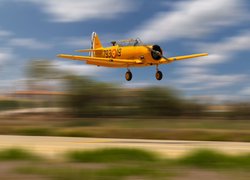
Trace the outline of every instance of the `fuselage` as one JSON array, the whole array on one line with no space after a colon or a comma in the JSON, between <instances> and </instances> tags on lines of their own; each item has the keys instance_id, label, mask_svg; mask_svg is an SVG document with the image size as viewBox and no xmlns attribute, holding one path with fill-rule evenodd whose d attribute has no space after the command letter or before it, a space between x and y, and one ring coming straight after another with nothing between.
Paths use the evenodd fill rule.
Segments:
<instances>
[{"instance_id":1,"label":"fuselage","mask_svg":"<svg viewBox=\"0 0 250 180\"><path fill-rule=\"evenodd\" d=\"M152 45L134 46L123 46L116 45L112 46L103 48L99 48L94 52L93 53L93 57L108 58L110 58L111 62L102 62L104 61L96 62L87 62L87 64L91 64L96 65L110 67L133 67L131 66L140 67L148 66L152 65L156 65L160 63L159 60L154 59L150 50L148 49L153 47ZM122 59L133 60L138 59L142 61L142 63L138 64L134 64L134 63L132 60L130 65L130 63L124 64L125 63L112 62L112 59Z\"/></svg>"}]
</instances>

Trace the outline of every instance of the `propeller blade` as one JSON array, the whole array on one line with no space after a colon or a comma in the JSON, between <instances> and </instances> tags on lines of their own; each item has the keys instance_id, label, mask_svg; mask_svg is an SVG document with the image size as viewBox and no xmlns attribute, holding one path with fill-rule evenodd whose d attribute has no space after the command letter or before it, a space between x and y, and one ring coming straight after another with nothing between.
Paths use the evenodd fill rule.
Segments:
<instances>
[{"instance_id":1,"label":"propeller blade","mask_svg":"<svg viewBox=\"0 0 250 180\"><path fill-rule=\"evenodd\" d=\"M147 46L145 46L146 48L152 52L157 54L158 55L162 58L168 61L168 58L164 56L158 51L154 50L151 48Z\"/></svg>"}]
</instances>

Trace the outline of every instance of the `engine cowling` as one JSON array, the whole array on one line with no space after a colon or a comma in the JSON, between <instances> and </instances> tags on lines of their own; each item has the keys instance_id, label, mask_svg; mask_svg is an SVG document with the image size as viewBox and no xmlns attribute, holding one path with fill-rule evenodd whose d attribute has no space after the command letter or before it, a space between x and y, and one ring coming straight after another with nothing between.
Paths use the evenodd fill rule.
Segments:
<instances>
[{"instance_id":1,"label":"engine cowling","mask_svg":"<svg viewBox=\"0 0 250 180\"><path fill-rule=\"evenodd\" d=\"M154 60L159 60L163 57L161 56L163 53L161 47L158 45L153 45L152 48L151 55Z\"/></svg>"}]
</instances>

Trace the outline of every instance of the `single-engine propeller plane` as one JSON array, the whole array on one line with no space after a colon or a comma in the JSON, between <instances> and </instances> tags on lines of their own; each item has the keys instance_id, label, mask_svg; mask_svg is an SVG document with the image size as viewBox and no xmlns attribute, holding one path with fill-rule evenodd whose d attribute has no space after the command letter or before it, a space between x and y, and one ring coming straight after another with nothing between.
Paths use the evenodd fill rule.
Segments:
<instances>
[{"instance_id":1,"label":"single-engine propeller plane","mask_svg":"<svg viewBox=\"0 0 250 180\"><path fill-rule=\"evenodd\" d=\"M63 58L69 59L73 60L86 61L86 64L109 67L118 68L127 68L127 71L125 75L126 80L129 81L132 79L132 74L130 70L131 67L156 66L156 74L155 76L157 80L161 80L163 76L162 72L158 69L159 65L171 63L175 61L182 60L204 56L208 56L208 53L205 53L188 55L172 57L166 57L163 55L163 51L159 45L149 45L143 44L139 38L135 39L131 39L119 41L111 41L112 46L108 47L103 47L99 38L97 34L93 31L91 42L91 48L82 50L76 50L76 52L88 52L90 56L84 56L64 54L59 54L58 57Z\"/></svg>"}]
</instances>

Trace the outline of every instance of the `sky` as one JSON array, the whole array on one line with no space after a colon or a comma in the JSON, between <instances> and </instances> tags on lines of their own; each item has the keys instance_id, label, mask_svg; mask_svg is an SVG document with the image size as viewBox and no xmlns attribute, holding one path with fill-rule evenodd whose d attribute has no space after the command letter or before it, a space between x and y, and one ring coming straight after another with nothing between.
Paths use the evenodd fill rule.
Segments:
<instances>
[{"instance_id":1,"label":"sky","mask_svg":"<svg viewBox=\"0 0 250 180\"><path fill-rule=\"evenodd\" d=\"M0 0L0 86L1 92L18 89L18 83L26 80L25 69L30 61L42 59L51 60L60 69L74 72L79 75L90 76L94 79L105 82L115 83L124 87L138 87L157 86L170 87L180 90L186 97L201 97L210 100L219 101L250 100L250 12L250 1L246 0L156 0L97 0L93 1L88 0ZM97 32L103 44L108 46L112 40L126 39L139 37L145 44L159 44L167 57L197 53L209 52L209 56L195 59L191 59L160 66L159 69L163 72L164 76L162 81L155 80L156 67L132 68L133 78L132 82L127 82L124 77L126 69L118 69L90 66L80 62L59 59L55 56L60 53L75 54L74 49L84 49L90 47L90 38L93 31Z\"/></svg>"}]
</instances>

